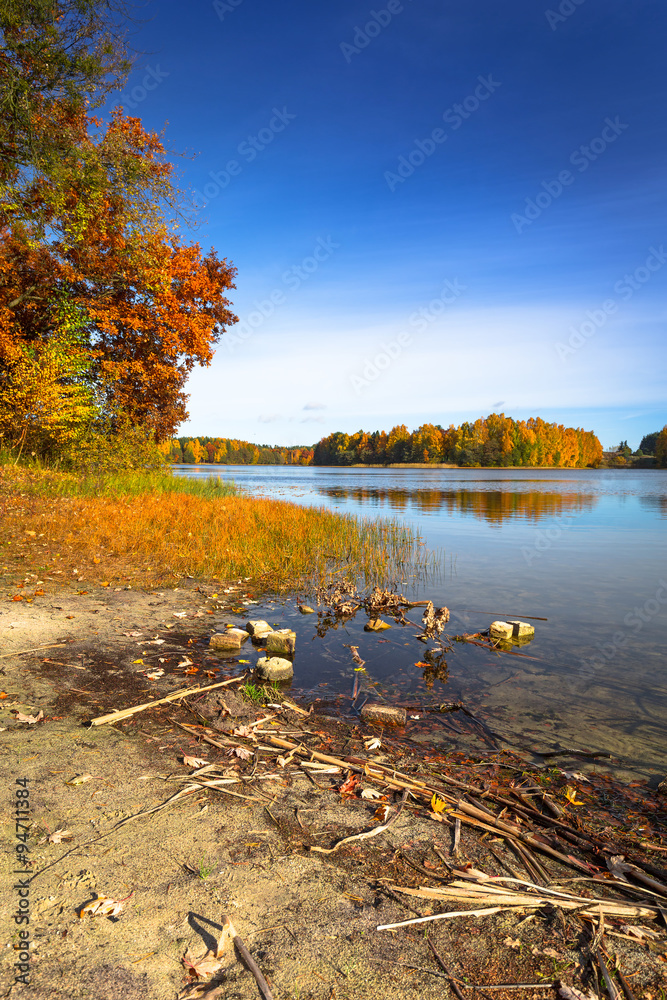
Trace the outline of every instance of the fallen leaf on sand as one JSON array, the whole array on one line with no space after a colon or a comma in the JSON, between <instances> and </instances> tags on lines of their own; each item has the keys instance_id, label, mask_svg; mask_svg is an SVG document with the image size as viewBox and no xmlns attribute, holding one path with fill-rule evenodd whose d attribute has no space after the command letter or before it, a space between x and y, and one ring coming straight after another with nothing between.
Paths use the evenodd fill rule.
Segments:
<instances>
[{"instance_id":1,"label":"fallen leaf on sand","mask_svg":"<svg viewBox=\"0 0 667 1000\"><path fill-rule=\"evenodd\" d=\"M156 680L164 676L165 671L161 668L156 668L146 672L145 675L148 679Z\"/></svg>"},{"instance_id":2,"label":"fallen leaf on sand","mask_svg":"<svg viewBox=\"0 0 667 1000\"><path fill-rule=\"evenodd\" d=\"M565 985L561 985L559 988L559 995L565 1000L597 1000L596 995L590 992L585 993L574 987L569 987Z\"/></svg>"},{"instance_id":3,"label":"fallen leaf on sand","mask_svg":"<svg viewBox=\"0 0 667 1000\"><path fill-rule=\"evenodd\" d=\"M233 730L232 735L240 737L253 738L255 734L251 727L247 726L239 726Z\"/></svg>"},{"instance_id":4,"label":"fallen leaf on sand","mask_svg":"<svg viewBox=\"0 0 667 1000\"><path fill-rule=\"evenodd\" d=\"M227 755L231 756L235 755L241 759L248 759L253 756L251 751L241 746L234 746L227 751Z\"/></svg>"},{"instance_id":5,"label":"fallen leaf on sand","mask_svg":"<svg viewBox=\"0 0 667 1000\"><path fill-rule=\"evenodd\" d=\"M445 810L446 802L442 799L441 799L434 793L431 800L431 809L436 815L441 813Z\"/></svg>"},{"instance_id":6,"label":"fallen leaf on sand","mask_svg":"<svg viewBox=\"0 0 667 1000\"><path fill-rule=\"evenodd\" d=\"M15 717L16 721L23 722L30 724L34 724L40 721L45 717L41 709L37 716L26 715L18 711L15 713Z\"/></svg>"},{"instance_id":7,"label":"fallen leaf on sand","mask_svg":"<svg viewBox=\"0 0 667 1000\"><path fill-rule=\"evenodd\" d=\"M140 638L143 634L142 632L136 631L129 631L131 632L126 632L122 633L123 635L127 637Z\"/></svg>"},{"instance_id":8,"label":"fallen leaf on sand","mask_svg":"<svg viewBox=\"0 0 667 1000\"><path fill-rule=\"evenodd\" d=\"M521 940L517 938L513 939L510 937L508 937L503 940L503 944L504 944L514 950L518 950L521 946Z\"/></svg>"},{"instance_id":9,"label":"fallen leaf on sand","mask_svg":"<svg viewBox=\"0 0 667 1000\"><path fill-rule=\"evenodd\" d=\"M48 842L59 844L63 841L72 839L72 834L70 831L59 828L47 837Z\"/></svg>"},{"instance_id":10,"label":"fallen leaf on sand","mask_svg":"<svg viewBox=\"0 0 667 1000\"><path fill-rule=\"evenodd\" d=\"M74 776L76 777L65 783L71 786L78 786L91 780L93 776L90 774L82 774L84 775Z\"/></svg>"},{"instance_id":11,"label":"fallen leaf on sand","mask_svg":"<svg viewBox=\"0 0 667 1000\"><path fill-rule=\"evenodd\" d=\"M380 800L386 798L380 792L372 788L366 788L362 790L361 795L362 799L373 800Z\"/></svg>"},{"instance_id":12,"label":"fallen leaf on sand","mask_svg":"<svg viewBox=\"0 0 667 1000\"><path fill-rule=\"evenodd\" d=\"M184 755L183 758L183 763L187 766L197 768L207 766L210 762L203 759L197 758L192 756Z\"/></svg>"},{"instance_id":13,"label":"fallen leaf on sand","mask_svg":"<svg viewBox=\"0 0 667 1000\"><path fill-rule=\"evenodd\" d=\"M190 660L187 656L176 665L180 668L183 667L187 667L192 666L193 662L194 661Z\"/></svg>"},{"instance_id":14,"label":"fallen leaf on sand","mask_svg":"<svg viewBox=\"0 0 667 1000\"><path fill-rule=\"evenodd\" d=\"M364 741L366 750L373 750L378 749L382 746L380 738L376 737L372 737Z\"/></svg>"},{"instance_id":15,"label":"fallen leaf on sand","mask_svg":"<svg viewBox=\"0 0 667 1000\"><path fill-rule=\"evenodd\" d=\"M187 616L187 612L183 611L179 612L175 612L174 611L173 616L179 618L183 618Z\"/></svg>"},{"instance_id":16,"label":"fallen leaf on sand","mask_svg":"<svg viewBox=\"0 0 667 1000\"><path fill-rule=\"evenodd\" d=\"M209 951L199 959L195 959L188 950L182 960L184 966L197 978L212 975L221 969L223 963L215 956L213 952Z\"/></svg>"},{"instance_id":17,"label":"fallen leaf on sand","mask_svg":"<svg viewBox=\"0 0 667 1000\"><path fill-rule=\"evenodd\" d=\"M105 895L101 894L95 899L88 903L79 910L79 917L82 918L86 915L95 916L105 916L114 917L119 915L123 909L123 903Z\"/></svg>"}]
</instances>

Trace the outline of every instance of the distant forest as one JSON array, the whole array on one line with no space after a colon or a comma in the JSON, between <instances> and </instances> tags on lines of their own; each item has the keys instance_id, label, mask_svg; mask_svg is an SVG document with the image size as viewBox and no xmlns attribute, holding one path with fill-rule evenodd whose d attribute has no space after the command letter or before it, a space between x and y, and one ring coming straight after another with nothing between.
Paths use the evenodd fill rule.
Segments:
<instances>
[{"instance_id":1,"label":"distant forest","mask_svg":"<svg viewBox=\"0 0 667 1000\"><path fill-rule=\"evenodd\" d=\"M170 463L201 464L272 465L312 465L314 451L312 447L301 447L289 448L255 444L245 441L216 437L182 437L164 442L159 448Z\"/></svg>"},{"instance_id":2,"label":"distant forest","mask_svg":"<svg viewBox=\"0 0 667 1000\"><path fill-rule=\"evenodd\" d=\"M332 465L416 463L448 463L469 467L518 466L597 467L602 462L603 452L601 443L593 432L546 422L539 418L517 421L502 414L492 414L473 423L466 422L458 427L451 425L446 429L439 425L425 424L410 433L405 425L396 426L390 432L378 431L371 433L360 431L352 435L336 432L319 441L314 450L313 465Z\"/></svg>"},{"instance_id":3,"label":"distant forest","mask_svg":"<svg viewBox=\"0 0 667 1000\"><path fill-rule=\"evenodd\" d=\"M357 464L450 463L463 466L521 466L596 467L602 462L603 454L600 442L593 432L545 422L540 418L516 421L499 413L476 421L445 429L439 425L425 424L410 433L404 424L389 431L359 432L351 435L336 431L313 446L288 448L254 444L246 441L215 437L182 437L165 442L160 449L171 463L200 464L295 465L323 465L346 466Z\"/></svg>"}]
</instances>

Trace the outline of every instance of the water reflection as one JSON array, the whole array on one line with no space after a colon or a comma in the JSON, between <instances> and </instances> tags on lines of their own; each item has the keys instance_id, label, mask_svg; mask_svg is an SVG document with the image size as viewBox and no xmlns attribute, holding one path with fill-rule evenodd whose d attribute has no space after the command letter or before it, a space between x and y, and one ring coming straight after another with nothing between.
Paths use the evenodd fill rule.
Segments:
<instances>
[{"instance_id":1,"label":"water reflection","mask_svg":"<svg viewBox=\"0 0 667 1000\"><path fill-rule=\"evenodd\" d=\"M394 511L412 510L423 513L445 512L451 514L458 513L475 517L497 525L509 519L521 519L533 521L565 515L575 516L592 511L598 502L598 497L577 492L548 492L537 490L524 491L496 490L480 490L404 489L400 488L348 487L319 487L318 493L332 501L350 500L372 506L389 508Z\"/></svg>"},{"instance_id":2,"label":"water reflection","mask_svg":"<svg viewBox=\"0 0 667 1000\"><path fill-rule=\"evenodd\" d=\"M667 495L661 494L663 495L650 495L642 496L639 498L641 505L663 517L667 518Z\"/></svg>"}]
</instances>

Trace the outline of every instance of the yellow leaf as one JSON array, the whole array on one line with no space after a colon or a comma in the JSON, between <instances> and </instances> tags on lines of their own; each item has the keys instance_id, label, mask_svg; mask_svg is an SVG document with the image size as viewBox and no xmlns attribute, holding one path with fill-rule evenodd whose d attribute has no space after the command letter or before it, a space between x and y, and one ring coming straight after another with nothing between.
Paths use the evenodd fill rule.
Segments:
<instances>
[{"instance_id":1,"label":"yellow leaf","mask_svg":"<svg viewBox=\"0 0 667 1000\"><path fill-rule=\"evenodd\" d=\"M431 806L432 810L436 815L440 813L444 812L446 804L444 800L441 799L434 793L431 800Z\"/></svg>"},{"instance_id":2,"label":"yellow leaf","mask_svg":"<svg viewBox=\"0 0 667 1000\"><path fill-rule=\"evenodd\" d=\"M133 664L143 664L143 659L138 659L134 661L133 662L132 660Z\"/></svg>"},{"instance_id":3,"label":"yellow leaf","mask_svg":"<svg viewBox=\"0 0 667 1000\"><path fill-rule=\"evenodd\" d=\"M583 800L577 800L577 790L571 786L567 786L565 792L566 797L568 801L572 804L576 806L580 806L584 804Z\"/></svg>"},{"instance_id":4,"label":"yellow leaf","mask_svg":"<svg viewBox=\"0 0 667 1000\"><path fill-rule=\"evenodd\" d=\"M102 560L98 557L93 557L93 563L95 564L99 564L101 561Z\"/></svg>"}]
</instances>

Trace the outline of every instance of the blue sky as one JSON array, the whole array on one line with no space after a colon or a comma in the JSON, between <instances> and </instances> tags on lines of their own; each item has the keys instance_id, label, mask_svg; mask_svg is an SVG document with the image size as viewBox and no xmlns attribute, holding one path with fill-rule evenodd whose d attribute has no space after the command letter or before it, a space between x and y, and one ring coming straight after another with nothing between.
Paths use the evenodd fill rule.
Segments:
<instances>
[{"instance_id":1,"label":"blue sky","mask_svg":"<svg viewBox=\"0 0 667 1000\"><path fill-rule=\"evenodd\" d=\"M168 146L182 153L177 165L201 222L193 238L232 260L239 271L232 302L242 322L225 334L210 368L195 371L190 381L190 420L179 433L220 435L279 444L310 443L333 431L456 423L498 410L518 418L534 415L595 430L606 447L626 437L632 445L667 422L664 333L667 316L667 249L664 43L667 9L655 0L561 0L551 6L528 0L473 0L455 5L442 0L339 0L335 3L256 0L155 0L144 5L134 43L141 54L119 101L151 127L167 126Z\"/></svg>"}]
</instances>

